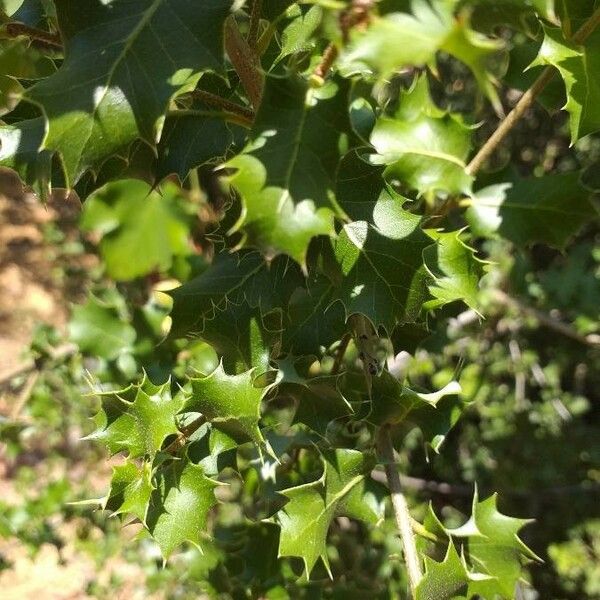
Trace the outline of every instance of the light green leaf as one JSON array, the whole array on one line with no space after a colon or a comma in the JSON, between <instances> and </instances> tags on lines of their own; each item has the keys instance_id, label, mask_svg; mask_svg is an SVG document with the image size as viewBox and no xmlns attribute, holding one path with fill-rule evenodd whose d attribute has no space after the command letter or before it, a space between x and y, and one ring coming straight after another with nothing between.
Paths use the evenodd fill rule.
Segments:
<instances>
[{"instance_id":1,"label":"light green leaf","mask_svg":"<svg viewBox=\"0 0 600 600\"><path fill-rule=\"evenodd\" d=\"M436 107L430 97L426 77L420 77L409 91L402 93L398 110L394 116L383 116L378 119L371 136L371 142L378 153L370 158L374 164L388 165L383 175L389 180L397 180L422 194L441 192L451 194L470 193L472 177L466 173L466 163L471 147L471 130L456 116L445 113Z\"/></svg>"},{"instance_id":2,"label":"light green leaf","mask_svg":"<svg viewBox=\"0 0 600 600\"><path fill-rule=\"evenodd\" d=\"M425 565L425 572L423 577L416 588L415 596L415 600L451 600L459 596L462 597L466 591L468 583L468 575L465 567L453 543L451 541L448 546L445 558L442 562L437 562L426 556L424 559Z\"/></svg>"},{"instance_id":3,"label":"light green leaf","mask_svg":"<svg viewBox=\"0 0 600 600\"><path fill-rule=\"evenodd\" d=\"M497 39L491 39L471 29L467 13L461 14L459 18L454 18L453 9L456 2L437 2L432 5L422 0L412 0L412 14L400 13L391 13L382 18L374 18L372 24L364 31L352 31L350 45L341 58L341 71L346 75L375 73L385 78L395 71L406 67L432 64L438 51L443 51L459 59L471 69L481 88L498 109L502 109L495 87L495 78L490 72L492 61L503 47L503 43Z\"/></svg>"},{"instance_id":4,"label":"light green leaf","mask_svg":"<svg viewBox=\"0 0 600 600\"><path fill-rule=\"evenodd\" d=\"M129 323L124 321L116 307L104 302L91 295L86 304L73 307L71 319L68 326L70 339L77 344L82 352L110 360L115 359L122 354L130 352L136 337L136 331Z\"/></svg>"},{"instance_id":5,"label":"light green leaf","mask_svg":"<svg viewBox=\"0 0 600 600\"><path fill-rule=\"evenodd\" d=\"M598 108L600 101L600 85L597 74L600 70L600 31L597 30L590 35L584 45L576 45L566 39L559 28L544 27L545 37L538 56L532 65L550 65L556 67L564 81L567 93L567 102L564 108L570 115L570 122L571 138L573 143L582 137L594 132L600 130L600 112Z\"/></svg>"},{"instance_id":6,"label":"light green leaf","mask_svg":"<svg viewBox=\"0 0 600 600\"><path fill-rule=\"evenodd\" d=\"M157 387L145 376L141 383L119 391L99 393L101 407L95 418L98 429L86 438L102 441L107 447L111 455L122 451L127 452L129 459L145 456L154 457L168 436L178 434L176 416L183 406L183 398L179 395L172 397L170 391L170 381Z\"/></svg>"},{"instance_id":7,"label":"light green leaf","mask_svg":"<svg viewBox=\"0 0 600 600\"><path fill-rule=\"evenodd\" d=\"M373 457L355 450L345 449L338 449L323 455L324 469L322 477L314 482L281 491L280 493L290 500L275 516L281 528L279 551L279 556L296 556L302 558L307 577L320 557L329 570L329 566L326 551L326 538L331 521L335 516L342 515L363 519L374 526L383 516L383 504L376 499L378 492L373 492L373 488L365 486L365 478L375 464ZM366 495L371 497L363 506L359 506L361 499Z\"/></svg>"},{"instance_id":8,"label":"light green leaf","mask_svg":"<svg viewBox=\"0 0 600 600\"><path fill-rule=\"evenodd\" d=\"M476 491L473 501L472 517L461 528L445 530L450 536L466 542L468 560L473 570L487 575L494 580L484 580L472 582L469 589L470 595L477 593L484 585L488 598L492 592L506 598L514 598L515 587L521 575L522 564L523 560L540 560L521 540L517 535L523 526L531 522L531 520L514 518L501 514L497 509L497 494L479 503Z\"/></svg>"},{"instance_id":9,"label":"light green leaf","mask_svg":"<svg viewBox=\"0 0 600 600\"><path fill-rule=\"evenodd\" d=\"M191 379L192 394L187 400L184 407L185 412L198 412L203 414L214 427L223 431L239 442L252 441L264 445L264 439L259 427L261 401L269 388L260 388L254 386L255 372L249 371L236 375L228 375L220 364L215 371L206 377L195 378Z\"/></svg>"},{"instance_id":10,"label":"light green leaf","mask_svg":"<svg viewBox=\"0 0 600 600\"><path fill-rule=\"evenodd\" d=\"M479 303L479 283L484 271L483 267L484 263L475 256L475 251L464 243L460 236L461 231L449 232L440 232L428 231L429 235L435 240L435 244L425 249L423 253L425 264L434 281L429 290L435 299L426 304L426 308L436 308L458 300L462 301L472 309L477 310Z\"/></svg>"},{"instance_id":11,"label":"light green leaf","mask_svg":"<svg viewBox=\"0 0 600 600\"><path fill-rule=\"evenodd\" d=\"M124 150L135 139L140 137L153 145L160 137L165 113L170 99L178 93L194 86L201 71L209 69L221 70L223 62L223 24L232 4L231 0L213 0L196 5L184 0L115 0L109 3L83 0L76 3L61 2L57 7L58 19L65 42L65 60L57 73L31 88L25 96L42 109L48 121L48 129L42 148L60 153L67 185L71 187L87 169L95 169L109 156Z\"/></svg>"},{"instance_id":12,"label":"light green leaf","mask_svg":"<svg viewBox=\"0 0 600 600\"><path fill-rule=\"evenodd\" d=\"M308 244L313 237L320 235L333 235L333 175L339 159L339 141L342 131L347 128L347 117L345 89L335 82L330 82L319 90L309 90L305 81L292 77L281 79L269 77L266 83L264 95L251 135L251 141L244 151L226 164L237 171L230 180L241 196L243 207L242 214L230 233L240 231L244 236L244 245L257 247L268 256L286 253L304 266Z\"/></svg>"},{"instance_id":13,"label":"light green leaf","mask_svg":"<svg viewBox=\"0 0 600 600\"><path fill-rule=\"evenodd\" d=\"M586 223L597 218L597 212L590 200L590 193L580 184L580 173L573 173L548 175L540 178L520 179L513 184L509 183L491 186L478 191L466 213L467 220L474 234L486 237L502 237L511 241L520 246L537 243L542 243L559 248L564 248L569 239Z\"/></svg>"},{"instance_id":14,"label":"light green leaf","mask_svg":"<svg viewBox=\"0 0 600 600\"><path fill-rule=\"evenodd\" d=\"M132 514L145 524L150 498L153 488L151 478L151 464L145 461L140 465L128 460L125 464L113 467L110 489L105 502L103 508L111 511L114 515L126 513Z\"/></svg>"},{"instance_id":15,"label":"light green leaf","mask_svg":"<svg viewBox=\"0 0 600 600\"><path fill-rule=\"evenodd\" d=\"M189 238L190 220L183 212L181 190L174 184L169 182L159 190L154 190L145 182L130 179L108 183L93 194L85 202L80 226L86 231L93 231L101 233L100 251L109 276L117 280L130 280L156 271L167 272L172 265L174 256L187 256L191 251Z\"/></svg>"},{"instance_id":16,"label":"light green leaf","mask_svg":"<svg viewBox=\"0 0 600 600\"><path fill-rule=\"evenodd\" d=\"M151 496L147 519L148 530L159 545L163 557L167 559L177 547L187 541L198 547L206 531L209 510L217 503L213 489L220 484L206 476L202 467L184 459L170 462L159 470L156 476L156 487Z\"/></svg>"},{"instance_id":17,"label":"light green leaf","mask_svg":"<svg viewBox=\"0 0 600 600\"><path fill-rule=\"evenodd\" d=\"M315 41L311 39L321 22L323 10L320 6L314 5L307 10L303 15L299 6L298 9L298 15L286 26L281 35L281 49L276 62L278 62L287 56L300 52L310 50L314 47Z\"/></svg>"},{"instance_id":18,"label":"light green leaf","mask_svg":"<svg viewBox=\"0 0 600 600\"><path fill-rule=\"evenodd\" d=\"M417 319L427 295L426 285L428 276L423 265L422 252L430 242L420 228L418 219L406 212L405 226L397 231L397 238L387 237L364 221L357 221L344 226L335 244L335 254L344 275L338 297L344 304L347 316L354 314L363 314L377 327L382 324L390 333L395 324Z\"/></svg>"}]
</instances>

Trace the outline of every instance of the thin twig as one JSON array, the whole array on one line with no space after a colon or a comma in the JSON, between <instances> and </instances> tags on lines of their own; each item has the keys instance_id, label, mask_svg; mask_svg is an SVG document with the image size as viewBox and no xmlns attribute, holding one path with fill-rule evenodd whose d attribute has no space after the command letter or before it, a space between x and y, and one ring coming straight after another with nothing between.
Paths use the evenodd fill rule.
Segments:
<instances>
[{"instance_id":1,"label":"thin twig","mask_svg":"<svg viewBox=\"0 0 600 600\"><path fill-rule=\"evenodd\" d=\"M500 124L492 135L481 148L465 169L469 175L475 175L492 155L503 140L534 103L539 95L556 74L555 67L547 66L535 82L523 95L515 107ZM576 33L571 40L574 44L583 44L600 23L600 9L598 9Z\"/></svg>"},{"instance_id":2,"label":"thin twig","mask_svg":"<svg viewBox=\"0 0 600 600\"><path fill-rule=\"evenodd\" d=\"M38 42L53 49L59 50L62 49L62 42L59 34L48 32L43 30L28 26L22 23L18 23L8 23L5 27L5 33L10 37L14 37L25 36L36 42Z\"/></svg>"},{"instance_id":3,"label":"thin twig","mask_svg":"<svg viewBox=\"0 0 600 600\"><path fill-rule=\"evenodd\" d=\"M500 303L514 308L519 311L534 318L542 325L578 342L589 346L596 347L600 347L600 336L593 334L586 336L579 333L569 325L562 322L541 311L526 305L519 300L510 296L501 290L495 290L494 297Z\"/></svg>"},{"instance_id":4,"label":"thin twig","mask_svg":"<svg viewBox=\"0 0 600 600\"><path fill-rule=\"evenodd\" d=\"M325 50L321 60L313 72L313 76L317 81L322 82L329 72L339 53L337 46L333 43L330 43Z\"/></svg>"},{"instance_id":5,"label":"thin twig","mask_svg":"<svg viewBox=\"0 0 600 600\"><path fill-rule=\"evenodd\" d=\"M255 116L254 111L248 107L243 106L213 93L202 90L195 90L190 93L191 97L209 106L221 109L226 112L237 114L249 121L253 121Z\"/></svg>"},{"instance_id":6,"label":"thin twig","mask_svg":"<svg viewBox=\"0 0 600 600\"><path fill-rule=\"evenodd\" d=\"M385 462L385 471L397 525L399 530L404 552L404 556L413 597L415 597L416 588L422 577L421 565L417 551L412 522L406 499L403 492L399 475L395 463L394 450L388 425L379 430L378 441L379 450Z\"/></svg>"},{"instance_id":7,"label":"thin twig","mask_svg":"<svg viewBox=\"0 0 600 600\"><path fill-rule=\"evenodd\" d=\"M190 436L202 426L206 422L206 418L202 415L181 429L179 434L173 442L166 447L164 451L171 454L175 453L184 446Z\"/></svg>"}]
</instances>

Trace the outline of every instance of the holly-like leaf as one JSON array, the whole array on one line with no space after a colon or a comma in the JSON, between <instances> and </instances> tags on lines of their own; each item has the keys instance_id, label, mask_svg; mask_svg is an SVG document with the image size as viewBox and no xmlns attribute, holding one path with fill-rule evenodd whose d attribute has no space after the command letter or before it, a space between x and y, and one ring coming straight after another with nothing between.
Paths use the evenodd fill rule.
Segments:
<instances>
[{"instance_id":1,"label":"holly-like leaf","mask_svg":"<svg viewBox=\"0 0 600 600\"><path fill-rule=\"evenodd\" d=\"M423 255L426 267L435 281L428 289L435 299L426 304L426 308L435 308L458 300L462 301L472 309L477 310L479 303L479 282L483 274L483 262L476 257L473 249L466 245L460 236L460 231L446 233L429 231L429 234L437 243L425 249Z\"/></svg>"},{"instance_id":2,"label":"holly-like leaf","mask_svg":"<svg viewBox=\"0 0 600 600\"><path fill-rule=\"evenodd\" d=\"M333 421L347 417L352 414L352 408L340 392L337 385L338 376L322 376L311 378L305 378L299 374L296 368L296 362L292 356L278 362L279 374L277 396L291 398L297 404L293 423L300 423L306 426L319 435L325 436L329 426Z\"/></svg>"},{"instance_id":3,"label":"holly-like leaf","mask_svg":"<svg viewBox=\"0 0 600 600\"><path fill-rule=\"evenodd\" d=\"M584 45L577 45L565 39L563 32L558 28L544 27L545 37L538 56L532 65L550 65L556 67L564 81L567 93L567 102L564 108L570 115L570 122L571 138L573 143L582 137L594 132L600 130L600 112L598 108L600 101L600 86L598 82L597 74L600 69L600 31L596 30L589 36Z\"/></svg>"},{"instance_id":4,"label":"holly-like leaf","mask_svg":"<svg viewBox=\"0 0 600 600\"><path fill-rule=\"evenodd\" d=\"M542 243L559 248L564 248L569 239L580 229L582 225L597 217L597 212L590 200L590 193L580 184L580 173L572 173L547 175L543 177L517 180L514 184L501 184L488 187L477 192L465 215L474 234L486 237L501 237L509 240L520 246L538 243Z\"/></svg>"},{"instance_id":5,"label":"holly-like leaf","mask_svg":"<svg viewBox=\"0 0 600 600\"><path fill-rule=\"evenodd\" d=\"M130 353L136 337L136 331L129 323L123 320L116 306L104 302L91 295L86 304L74 307L68 327L71 340L76 343L81 351L96 356L110 360L116 359L123 354Z\"/></svg>"},{"instance_id":6,"label":"holly-like leaf","mask_svg":"<svg viewBox=\"0 0 600 600\"><path fill-rule=\"evenodd\" d=\"M100 251L109 276L117 280L131 280L156 270L164 272L171 268L174 256L187 256L191 250L189 239L190 220L183 210L181 191L175 184L169 182L159 190L154 190L147 184L138 180L124 180L108 183L89 197L85 203L80 226L85 230L101 233Z\"/></svg>"},{"instance_id":7,"label":"holly-like leaf","mask_svg":"<svg viewBox=\"0 0 600 600\"><path fill-rule=\"evenodd\" d=\"M466 591L469 579L465 566L454 545L450 541L443 561L437 562L426 556L424 560L425 564L425 572L415 591L415 600L451 600L457 597L462 597Z\"/></svg>"},{"instance_id":8,"label":"holly-like leaf","mask_svg":"<svg viewBox=\"0 0 600 600\"><path fill-rule=\"evenodd\" d=\"M426 285L428 276L423 265L422 252L431 241L421 230L419 224L420 220L406 212L406 225L395 233L398 237L393 238L384 236L374 227L363 221L357 221L344 226L335 244L335 254L344 276L338 296L345 306L347 316L354 314L364 314L377 327L382 324L390 333L395 324L417 319L427 295Z\"/></svg>"},{"instance_id":9,"label":"holly-like leaf","mask_svg":"<svg viewBox=\"0 0 600 600\"><path fill-rule=\"evenodd\" d=\"M14 125L8 125L0 127L0 167L6 167L15 171L24 182L28 182L42 199L46 199L50 192L50 185L52 161L51 153L45 151L39 152L45 129L44 119L40 117L34 119L26 120Z\"/></svg>"},{"instance_id":10,"label":"holly-like leaf","mask_svg":"<svg viewBox=\"0 0 600 600\"><path fill-rule=\"evenodd\" d=\"M186 402L184 408L185 412L198 412L203 414L214 427L223 431L239 442L253 441L260 444L264 444L264 439L259 427L261 402L268 389L254 386L255 374L253 370L237 375L228 375L220 364L215 371L206 377L195 378L191 379L192 393Z\"/></svg>"},{"instance_id":11,"label":"holly-like leaf","mask_svg":"<svg viewBox=\"0 0 600 600\"><path fill-rule=\"evenodd\" d=\"M110 392L102 392L98 394L101 401L101 407L95 418L97 430L89 435L87 439L99 440L105 444L111 454L123 451L127 452L129 459L145 456L153 458L160 449L168 436L178 434L176 415L181 411L184 401L181 395L172 396L170 390L170 382L158 386L153 384L146 375L141 383L122 390Z\"/></svg>"},{"instance_id":12,"label":"holly-like leaf","mask_svg":"<svg viewBox=\"0 0 600 600\"><path fill-rule=\"evenodd\" d=\"M371 135L371 142L378 154L371 156L372 163L387 165L384 175L388 180L397 180L409 188L417 190L421 194L429 194L439 192L454 194L470 192L472 177L466 173L466 163L471 147L471 129L463 123L459 116L446 113L435 106L429 95L428 85L426 77L422 77L416 81L411 89L402 93L398 109L393 116L384 115L378 119Z\"/></svg>"},{"instance_id":13,"label":"holly-like leaf","mask_svg":"<svg viewBox=\"0 0 600 600\"><path fill-rule=\"evenodd\" d=\"M437 392L429 393L418 392L405 386L390 373L385 370L377 377L372 379L371 402L371 410L367 417L370 422L380 426L385 424L398 425L407 423L420 429L425 440L435 452L438 452L447 434L456 422L462 412L463 406L458 396L462 392L459 383L454 380Z\"/></svg>"},{"instance_id":14,"label":"holly-like leaf","mask_svg":"<svg viewBox=\"0 0 600 600\"><path fill-rule=\"evenodd\" d=\"M152 145L159 139L167 106L173 96L195 85L202 70L221 70L223 62L223 23L231 8L232 0L211 0L200 5L186 0L115 0L109 3L101 3L94 0L83 0L77 3L63 2L57 3L57 14L65 45L65 59L57 73L32 87L25 96L42 109L48 122L48 129L42 148L60 153L67 186L72 186L87 169L96 169L108 156L123 151L134 139L141 137Z\"/></svg>"},{"instance_id":15,"label":"holly-like leaf","mask_svg":"<svg viewBox=\"0 0 600 600\"><path fill-rule=\"evenodd\" d=\"M166 560L175 549L186 541L198 546L206 532L208 513L217 502L214 490L219 484L206 476L202 467L184 459L170 462L160 468L156 476L156 486L151 496L147 518L147 528L159 546L163 556Z\"/></svg>"},{"instance_id":16,"label":"holly-like leaf","mask_svg":"<svg viewBox=\"0 0 600 600\"><path fill-rule=\"evenodd\" d=\"M228 299L235 301L241 301L244 297L244 291L245 287L251 279L267 267L265 262L257 252L236 253L222 252L215 259L210 267L200 275L168 293L173 298L173 306L170 314L172 321L170 336L175 337L180 337L184 335L198 335L203 331L205 320L213 317L217 307L224 308Z\"/></svg>"},{"instance_id":17,"label":"holly-like leaf","mask_svg":"<svg viewBox=\"0 0 600 600\"><path fill-rule=\"evenodd\" d=\"M509 517L500 513L497 508L497 494L479 503L476 490L473 500L472 517L460 528L446 530L448 535L465 542L468 559L473 571L488 575L491 579L475 581L470 584L468 597L485 589L485 597L493 597L493 593L506 598L514 598L515 587L521 575L522 561L527 560L540 560L522 541L518 536L519 531L532 520Z\"/></svg>"},{"instance_id":18,"label":"holly-like leaf","mask_svg":"<svg viewBox=\"0 0 600 600\"><path fill-rule=\"evenodd\" d=\"M331 521L335 516L344 515L361 519L373 525L377 524L383 517L383 503L372 500L378 496L371 486L366 486L365 479L375 464L373 457L355 450L345 449L339 449L323 454L324 470L321 478L314 482L280 491L289 501L275 516L281 528L279 551L279 556L296 556L302 558L307 577L320 557L328 570L329 566L326 550L326 538ZM365 495L371 495L371 500L362 504Z\"/></svg>"},{"instance_id":19,"label":"holly-like leaf","mask_svg":"<svg viewBox=\"0 0 600 600\"><path fill-rule=\"evenodd\" d=\"M489 38L473 30L466 13L455 19L453 13L455 2L439 2L432 5L422 0L412 0L412 14L402 13L390 13L381 18L374 18L371 25L364 31L353 31L351 37L351 43L340 59L342 72L347 75L360 74L365 76L373 73L385 77L405 67L433 64L437 52L442 51L452 55L466 64L472 71L480 86L496 106L501 108L495 88L495 77L490 73L491 61L504 46L499 40Z\"/></svg>"},{"instance_id":20,"label":"holly-like leaf","mask_svg":"<svg viewBox=\"0 0 600 600\"><path fill-rule=\"evenodd\" d=\"M150 498L153 488L151 478L151 464L145 461L140 465L128 460L125 464L114 467L109 492L105 501L103 508L111 511L114 515L126 513L134 515L145 525Z\"/></svg>"},{"instance_id":21,"label":"holly-like leaf","mask_svg":"<svg viewBox=\"0 0 600 600\"><path fill-rule=\"evenodd\" d=\"M211 426L210 424L205 424L198 431L191 436L189 444L186 451L189 458L193 463L200 465L208 476L216 476L227 467L236 468L236 451L239 444L236 440L223 431Z\"/></svg>"},{"instance_id":22,"label":"holly-like leaf","mask_svg":"<svg viewBox=\"0 0 600 600\"><path fill-rule=\"evenodd\" d=\"M269 77L266 83L263 100L251 133L251 141L244 151L226 164L237 171L231 178L231 183L240 194L243 205L242 215L232 230L244 234L244 244L258 248L269 256L285 253L304 266L308 244L313 237L320 235L333 235L333 207L331 200L333 189L333 176L339 159L339 137L348 126L343 85L331 81L319 90L310 90L303 80L292 77L284 79Z\"/></svg>"}]
</instances>

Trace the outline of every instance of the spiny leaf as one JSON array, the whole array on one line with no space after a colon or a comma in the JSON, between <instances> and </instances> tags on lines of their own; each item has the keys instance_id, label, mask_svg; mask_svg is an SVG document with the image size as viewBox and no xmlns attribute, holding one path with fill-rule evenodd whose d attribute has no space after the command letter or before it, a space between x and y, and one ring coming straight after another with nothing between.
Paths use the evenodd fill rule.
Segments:
<instances>
[{"instance_id":1,"label":"spiny leaf","mask_svg":"<svg viewBox=\"0 0 600 600\"><path fill-rule=\"evenodd\" d=\"M564 248L570 238L580 229L583 224L597 218L597 212L590 201L590 193L580 184L580 173L553 174L538 178L521 179L511 183L491 186L477 192L466 214L469 223L474 234L489 237L500 236L522 246L537 243L542 243L559 248Z\"/></svg>"},{"instance_id":2,"label":"spiny leaf","mask_svg":"<svg viewBox=\"0 0 600 600\"><path fill-rule=\"evenodd\" d=\"M600 112L598 108L600 101L600 86L598 82L597 74L600 69L600 31L597 30L590 35L584 45L576 45L566 39L559 28L544 27L545 37L538 56L532 65L551 65L557 68L564 81L567 92L567 103L563 108L569 112L572 143L583 137L600 129Z\"/></svg>"},{"instance_id":3,"label":"spiny leaf","mask_svg":"<svg viewBox=\"0 0 600 600\"><path fill-rule=\"evenodd\" d=\"M185 412L201 412L214 427L223 431L239 442L252 441L264 445L264 439L258 425L260 417L260 406L267 389L255 387L254 383L255 375L254 371L249 371L236 375L227 375L220 364L215 371L206 377L195 378L191 379L192 389L192 394L187 400L184 407Z\"/></svg>"},{"instance_id":4,"label":"spiny leaf","mask_svg":"<svg viewBox=\"0 0 600 600\"><path fill-rule=\"evenodd\" d=\"M346 417L352 414L352 409L338 389L337 384L338 376L323 376L311 378L305 378L298 373L295 360L291 356L277 362L279 373L277 395L283 397L289 397L296 402L296 410L293 423L302 423L321 436L325 436L329 425L332 421Z\"/></svg>"},{"instance_id":5,"label":"spiny leaf","mask_svg":"<svg viewBox=\"0 0 600 600\"><path fill-rule=\"evenodd\" d=\"M425 264L429 272L434 279L434 283L428 288L436 300L426 303L426 308L435 308L460 299L469 307L476 310L479 305L479 282L483 274L483 262L476 258L474 250L465 244L460 237L460 231L446 233L429 231L429 234L437 243L425 249L423 255Z\"/></svg>"},{"instance_id":6,"label":"spiny leaf","mask_svg":"<svg viewBox=\"0 0 600 600\"><path fill-rule=\"evenodd\" d=\"M463 596L468 584L468 577L465 566L452 542L449 542L446 554L442 562L437 562L425 556L425 574L417 586L415 596L415 600L451 600L459 596Z\"/></svg>"},{"instance_id":7,"label":"spiny leaf","mask_svg":"<svg viewBox=\"0 0 600 600\"><path fill-rule=\"evenodd\" d=\"M385 236L364 221L357 221L344 226L335 244L335 254L344 276L338 296L345 306L347 316L354 314L364 314L377 327L382 324L390 333L396 323L414 321L418 316L427 294L426 285L428 277L423 264L422 253L430 241L420 229L420 219L404 211L405 226L398 230L394 238Z\"/></svg>"},{"instance_id":8,"label":"spiny leaf","mask_svg":"<svg viewBox=\"0 0 600 600\"><path fill-rule=\"evenodd\" d=\"M146 516L153 487L151 479L151 466L149 462L144 462L140 465L128 460L125 464L114 467L109 491L103 508L112 511L113 515L127 513L134 515L145 525Z\"/></svg>"},{"instance_id":9,"label":"spiny leaf","mask_svg":"<svg viewBox=\"0 0 600 600\"><path fill-rule=\"evenodd\" d=\"M160 468L156 476L156 487L151 495L147 519L148 530L159 546L163 556L166 560L175 549L185 542L190 542L195 545L199 545L206 530L208 512L217 502L213 490L219 484L206 476L203 468L184 459L170 462Z\"/></svg>"},{"instance_id":10,"label":"spiny leaf","mask_svg":"<svg viewBox=\"0 0 600 600\"><path fill-rule=\"evenodd\" d=\"M83 0L77 3L61 2L57 4L58 19L65 42L65 59L58 72L30 89L26 97L41 108L48 121L48 130L41 148L59 152L64 169L67 187L71 187L86 170L96 168L109 156L126 148L135 138L140 137L153 145L160 137L164 116L170 99L179 92L194 86L201 71L208 69L220 70L223 63L223 24L232 4L231 0L211 0L198 5L188 0L115 0L109 3L100 3L94 0Z\"/></svg>"},{"instance_id":11,"label":"spiny leaf","mask_svg":"<svg viewBox=\"0 0 600 600\"><path fill-rule=\"evenodd\" d=\"M471 131L458 116L445 113L436 107L430 97L426 77L422 77L416 81L411 89L401 95L399 107L393 116L383 116L378 119L371 135L371 142L378 153L370 158L373 163L388 165L383 175L389 180L397 180L412 189L416 190L421 194L429 194L439 192L469 194L471 186L472 177L466 173L466 163L471 147Z\"/></svg>"},{"instance_id":12,"label":"spiny leaf","mask_svg":"<svg viewBox=\"0 0 600 600\"><path fill-rule=\"evenodd\" d=\"M108 183L89 197L85 203L80 226L85 230L102 233L100 250L109 276L117 280L130 280L158 270L164 272L171 268L174 256L187 256L191 251L189 236L189 218L183 210L181 190L172 183L168 183L159 190L154 190L144 182L130 179Z\"/></svg>"},{"instance_id":13,"label":"spiny leaf","mask_svg":"<svg viewBox=\"0 0 600 600\"><path fill-rule=\"evenodd\" d=\"M259 248L269 256L285 253L304 266L308 244L314 236L333 234L332 176L339 160L339 137L347 126L344 87L332 82L317 91L309 90L305 81L292 77L284 79L268 77L266 83L264 96L250 136L251 141L243 153L232 159L227 165L237 170L230 180L241 196L243 204L242 215L232 231L240 231L244 236L244 244Z\"/></svg>"},{"instance_id":14,"label":"spiny leaf","mask_svg":"<svg viewBox=\"0 0 600 600\"><path fill-rule=\"evenodd\" d=\"M280 491L290 501L277 513L276 518L281 528L279 552L279 556L298 556L303 560L307 577L320 557L329 570L326 548L326 537L332 519L337 515L345 514L354 518L364 519L367 523L376 524L383 516L383 503L375 501L362 504L362 499L365 494L373 494L373 488L368 489L365 485L365 478L374 466L374 458L356 450L340 449L323 454L324 470L322 477L314 482Z\"/></svg>"},{"instance_id":15,"label":"spiny leaf","mask_svg":"<svg viewBox=\"0 0 600 600\"><path fill-rule=\"evenodd\" d=\"M495 79L490 70L492 60L503 47L502 41L489 38L473 30L470 26L467 12L454 19L453 9L457 2L437 2L433 6L422 0L412 0L412 14L396 12L388 14L381 18L374 18L370 27L363 31L352 32L350 45L341 58L342 73L349 75L360 73L364 76L374 73L386 78L394 71L407 67L433 64L436 53L441 50L454 56L463 62L471 69L481 88L497 107L501 107L494 85Z\"/></svg>"},{"instance_id":16,"label":"spiny leaf","mask_svg":"<svg viewBox=\"0 0 600 600\"><path fill-rule=\"evenodd\" d=\"M176 421L176 416L183 407L183 399L180 394L172 397L170 391L170 382L156 386L145 376L141 383L116 392L100 392L101 407L95 418L98 429L87 438L89 439L100 440L106 445L111 455L124 450L130 459L145 456L153 457L161 448L166 438L179 432Z\"/></svg>"}]
</instances>

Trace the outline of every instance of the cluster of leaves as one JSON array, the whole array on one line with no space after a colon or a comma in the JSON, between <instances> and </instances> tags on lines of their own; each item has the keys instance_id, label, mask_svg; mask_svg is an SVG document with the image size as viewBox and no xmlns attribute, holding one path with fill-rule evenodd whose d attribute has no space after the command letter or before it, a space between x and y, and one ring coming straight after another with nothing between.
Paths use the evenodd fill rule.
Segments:
<instances>
[{"instance_id":1,"label":"cluster of leaves","mask_svg":"<svg viewBox=\"0 0 600 600\"><path fill-rule=\"evenodd\" d=\"M170 330L162 344L167 299L145 295L128 308L121 294L112 292L75 309L69 331L79 347L112 369L105 382L131 380L143 365L147 371L142 380L120 389L105 385L93 437L128 460L116 470L102 507L142 522L167 559L184 541L203 546L218 497L225 502L224 479L252 488L258 503L237 507L282 558L300 557L306 576L323 567L332 575L325 539L337 517L359 520L374 528L383 520L385 488L371 479L372 470L381 462L376 442L391 430L399 448L404 435L417 430L427 448L436 453L467 405L453 379L431 394L400 376L394 357L414 351L436 323L444 321L458 301L480 312L479 283L487 267L472 248L480 238L504 239L519 247L535 243L563 249L596 211L577 170L524 179L509 169L477 178L469 166L480 109L459 112L440 89L444 60L467 70L479 107L488 103L501 114L500 82L512 73L514 87L528 87L528 76L513 65L539 46L532 68L547 64L562 76L572 142L600 129L594 66L599 57L595 2L425 0L369 2L235 2L214 0L197 5L182 1L2 2L5 17L0 62L12 65L2 77L0 166L10 167L44 199L57 188L75 189L84 202L82 228L97 238L107 275L133 291L142 277L155 284L158 274L184 283L170 291ZM431 511L420 528L426 573L413 585L415 598L513 597L523 561L537 558L516 535L525 522L499 514L494 501L474 498L471 520L459 528L446 528ZM549 94L543 100L555 108L562 106ZM183 352L188 364L173 368Z\"/></svg>"}]
</instances>

